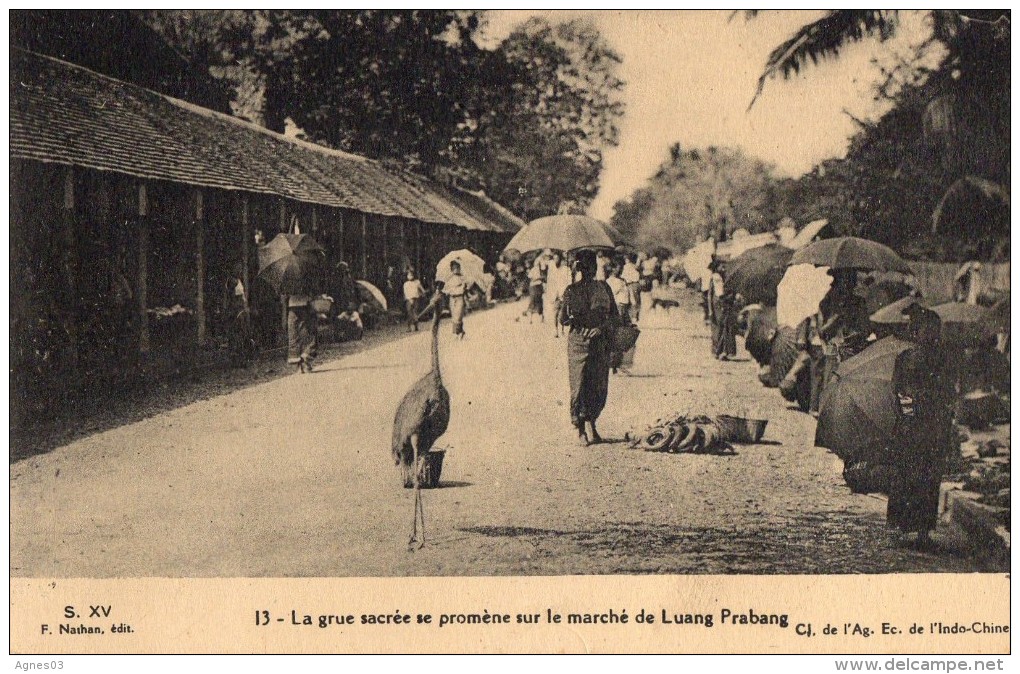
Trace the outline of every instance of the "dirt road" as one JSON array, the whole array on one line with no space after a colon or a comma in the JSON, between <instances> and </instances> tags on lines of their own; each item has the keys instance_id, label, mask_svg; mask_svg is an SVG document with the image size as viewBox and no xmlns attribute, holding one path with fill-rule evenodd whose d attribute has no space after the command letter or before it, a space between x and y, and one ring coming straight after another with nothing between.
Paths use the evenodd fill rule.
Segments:
<instances>
[{"instance_id":1,"label":"dirt road","mask_svg":"<svg viewBox=\"0 0 1020 674\"><path fill-rule=\"evenodd\" d=\"M735 456L646 454L619 442L577 448L568 420L564 339L553 339L552 326L513 322L522 306L512 305L468 316L466 341L453 342L447 322L442 325L442 369L453 407L451 426L439 445L449 447L441 488L424 492L429 542L413 554L406 547L412 516L412 492L402 489L388 453L392 415L406 388L428 368L428 333L424 332L324 364L312 375L295 375L242 389L88 437L11 465L11 564L13 576L96 577L231 577L659 573L850 573L977 570L967 558L897 548L884 530L884 501L850 493L840 478L841 464L833 455L813 447L814 421L756 382L753 362L715 362L708 357L708 331L694 305L646 318L633 376L614 376L600 430L612 440L673 410L710 414L756 410L770 419L764 444L738 447Z\"/></svg>"}]
</instances>

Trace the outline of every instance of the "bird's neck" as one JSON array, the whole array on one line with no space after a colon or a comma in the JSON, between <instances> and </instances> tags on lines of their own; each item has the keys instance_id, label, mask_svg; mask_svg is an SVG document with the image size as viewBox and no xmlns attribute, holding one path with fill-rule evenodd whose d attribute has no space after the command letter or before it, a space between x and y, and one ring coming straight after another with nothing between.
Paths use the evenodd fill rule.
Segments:
<instances>
[{"instance_id":1,"label":"bird's neck","mask_svg":"<svg viewBox=\"0 0 1020 674\"><path fill-rule=\"evenodd\" d=\"M432 373L437 380L440 379L439 346L439 328L441 307L437 304L434 313L432 324L432 340L431 344L432 366Z\"/></svg>"}]
</instances>

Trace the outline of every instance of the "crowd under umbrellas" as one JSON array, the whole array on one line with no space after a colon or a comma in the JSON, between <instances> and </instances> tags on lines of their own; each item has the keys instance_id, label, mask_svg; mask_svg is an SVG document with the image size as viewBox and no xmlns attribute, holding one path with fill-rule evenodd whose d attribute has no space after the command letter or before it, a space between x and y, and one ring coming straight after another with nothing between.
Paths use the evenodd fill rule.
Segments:
<instances>
[{"instance_id":1,"label":"crowd under umbrellas","mask_svg":"<svg viewBox=\"0 0 1020 674\"><path fill-rule=\"evenodd\" d=\"M929 307L912 281L913 270L896 252L877 242L853 237L826 237L827 222L818 220L797 231L787 225L773 233L740 235L726 242L702 241L680 258L663 249L636 251L612 228L588 216L560 215L533 220L508 243L493 274L483 260L470 250L450 251L422 283L414 269L403 269L402 299L409 332L431 311L433 316L433 373L421 381L441 388L437 335L440 316L449 312L454 336L464 340L469 293L475 293L483 306L500 299L527 299L527 308L515 320L548 325L550 338L563 337L570 392L569 420L583 446L603 441L596 424L608 398L612 373L627 374L634 361L643 307L665 306L687 286L702 296L705 320L712 328L711 355L729 361L736 355L738 334L759 367L758 380L818 419L815 442L844 460L844 479L852 491L889 493L888 522L925 544L937 521L939 487L949 461L955 411L961 396L970 392L977 376L978 387L1008 396L1008 377L1002 381L1003 354L1008 351L1008 298L992 307L980 306L969 291L954 301ZM260 250L260 279L288 298L289 360L301 373L312 370L319 321L330 317L335 298L318 292L329 269L323 250L309 236L283 233ZM394 452L405 486L416 488L414 541L424 541L424 516L419 488L437 485L443 450L431 451L443 430L424 431L429 414L410 420L397 411ZM669 422L656 437L692 452L725 445L726 425L736 422L759 423L755 441L768 421L725 416L725 420L696 416ZM392 297L360 279L350 314L389 309ZM950 350L964 357L946 359Z\"/></svg>"},{"instance_id":2,"label":"crowd under umbrellas","mask_svg":"<svg viewBox=\"0 0 1020 674\"><path fill-rule=\"evenodd\" d=\"M709 238L690 250L684 260L689 283L703 293L706 319L713 327L713 354L724 359L733 351L732 336L740 324L747 350L759 364L759 381L818 418L815 445L832 450L844 463L844 479L853 492L883 492L889 494L888 523L924 546L937 522L940 484L959 448L954 422L985 425L1001 412L1000 398L1008 395L1008 324L996 319L1009 299L999 299L992 308L978 305L975 293L962 286L957 301L929 306L913 283L913 269L892 250L874 241L852 237L820 238L825 222L814 222L795 235L776 233L771 241L747 248L730 258ZM993 401L979 408L986 416L974 420L960 413L970 398ZM956 279L966 281L966 264Z\"/></svg>"}]
</instances>

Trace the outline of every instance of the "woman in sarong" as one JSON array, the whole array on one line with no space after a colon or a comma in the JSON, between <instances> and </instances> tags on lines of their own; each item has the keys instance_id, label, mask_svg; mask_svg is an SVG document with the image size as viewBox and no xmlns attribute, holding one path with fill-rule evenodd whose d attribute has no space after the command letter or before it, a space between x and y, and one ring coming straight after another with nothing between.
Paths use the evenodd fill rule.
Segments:
<instances>
[{"instance_id":1,"label":"woman in sarong","mask_svg":"<svg viewBox=\"0 0 1020 674\"><path fill-rule=\"evenodd\" d=\"M310 307L311 298L307 295L290 295L288 299L287 327L288 331L288 364L297 365L299 373L311 372L317 351L317 315Z\"/></svg>"},{"instance_id":2,"label":"woman in sarong","mask_svg":"<svg viewBox=\"0 0 1020 674\"><path fill-rule=\"evenodd\" d=\"M893 380L900 408L900 412L893 449L893 470L890 478L887 523L905 533L917 533L917 546L928 544L930 531L935 529L938 513L940 486L953 436L953 393L951 384L944 372L945 359L940 346L941 323L937 314L916 304L904 312L910 317L910 340L917 345L897 356Z\"/></svg>"},{"instance_id":3,"label":"woman in sarong","mask_svg":"<svg viewBox=\"0 0 1020 674\"><path fill-rule=\"evenodd\" d=\"M736 314L735 299L732 293L726 289L724 280L725 270L725 263L717 259L710 267L713 271L709 294L711 306L713 356L720 360L726 360L736 356Z\"/></svg>"},{"instance_id":4,"label":"woman in sarong","mask_svg":"<svg viewBox=\"0 0 1020 674\"><path fill-rule=\"evenodd\" d=\"M569 327L567 347L570 394L570 408L571 420L578 433L579 442L584 446L602 441L595 425L607 401L611 355L610 346L610 332L618 323L619 315L612 291L605 282L595 280L597 269L594 255L587 251L581 251L574 266L581 278L568 287L564 293L559 319L562 324ZM589 434L585 424L591 429Z\"/></svg>"}]
</instances>

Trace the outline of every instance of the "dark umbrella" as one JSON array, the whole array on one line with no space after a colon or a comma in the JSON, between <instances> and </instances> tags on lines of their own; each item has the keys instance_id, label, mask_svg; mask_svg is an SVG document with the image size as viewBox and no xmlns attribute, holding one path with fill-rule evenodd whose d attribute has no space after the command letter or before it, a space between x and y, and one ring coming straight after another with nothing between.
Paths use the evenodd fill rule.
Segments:
<instances>
[{"instance_id":1,"label":"dark umbrella","mask_svg":"<svg viewBox=\"0 0 1020 674\"><path fill-rule=\"evenodd\" d=\"M1010 300L1008 296L1004 299L992 306L982 322L986 325L991 332L998 333L1010 333Z\"/></svg>"},{"instance_id":2,"label":"dark umbrella","mask_svg":"<svg viewBox=\"0 0 1020 674\"><path fill-rule=\"evenodd\" d=\"M745 340L745 348L752 357L761 365L769 364L772 359L772 344L778 328L775 307L770 306L754 312L749 319Z\"/></svg>"},{"instance_id":3,"label":"dark umbrella","mask_svg":"<svg viewBox=\"0 0 1020 674\"><path fill-rule=\"evenodd\" d=\"M834 270L863 270L896 272L906 274L913 274L912 270L902 258L888 247L870 240L854 237L839 237L815 242L794 253L789 263L790 265L809 264L828 267Z\"/></svg>"},{"instance_id":4,"label":"dark umbrella","mask_svg":"<svg viewBox=\"0 0 1020 674\"><path fill-rule=\"evenodd\" d=\"M869 315L874 314L884 307L910 295L913 290L911 286L903 282L883 280L864 287L857 290L857 294L864 299Z\"/></svg>"},{"instance_id":5,"label":"dark umbrella","mask_svg":"<svg viewBox=\"0 0 1020 674\"><path fill-rule=\"evenodd\" d=\"M906 296L887 305L870 315L870 320L875 334L879 337L883 337L900 332L908 326L910 318L905 311L914 304L923 304L916 297Z\"/></svg>"},{"instance_id":6,"label":"dark umbrella","mask_svg":"<svg viewBox=\"0 0 1020 674\"><path fill-rule=\"evenodd\" d=\"M956 302L952 302L931 307L932 311L938 314L942 324L942 341L948 345L960 348L980 346L996 333L988 323L989 310L982 306Z\"/></svg>"},{"instance_id":7,"label":"dark umbrella","mask_svg":"<svg viewBox=\"0 0 1020 674\"><path fill-rule=\"evenodd\" d=\"M779 326L771 344L769 375L768 379L762 382L767 387L773 388L778 387L789 374L802 353L798 345L798 334L804 327L795 328L787 326ZM789 391L781 391L784 398L791 402L796 402L802 411L808 411L810 404L810 368L802 368L796 378L795 386Z\"/></svg>"},{"instance_id":8,"label":"dark umbrella","mask_svg":"<svg viewBox=\"0 0 1020 674\"><path fill-rule=\"evenodd\" d=\"M997 183L975 176L965 176L952 184L943 195L933 213L933 231L937 233L952 234L956 235L968 232L982 234L992 232L1008 233L1010 225L1010 194L1008 188Z\"/></svg>"},{"instance_id":9,"label":"dark umbrella","mask_svg":"<svg viewBox=\"0 0 1020 674\"><path fill-rule=\"evenodd\" d=\"M525 253L550 249L566 251L585 248L590 249L598 248L610 250L623 241L614 241L612 231L605 224L591 217L579 215L554 215L534 220L519 231L507 245L505 249L515 249Z\"/></svg>"},{"instance_id":10,"label":"dark umbrella","mask_svg":"<svg viewBox=\"0 0 1020 674\"><path fill-rule=\"evenodd\" d=\"M325 251L310 235L281 233L267 244L258 249L259 263L258 277L271 285L279 294L307 294L321 291L325 262Z\"/></svg>"},{"instance_id":11,"label":"dark umbrella","mask_svg":"<svg viewBox=\"0 0 1020 674\"><path fill-rule=\"evenodd\" d=\"M786 271L786 267L793 255L793 250L777 244L770 244L748 250L738 256L730 264L725 282L728 290L742 295L747 302L775 306L777 299L777 289Z\"/></svg>"},{"instance_id":12,"label":"dark umbrella","mask_svg":"<svg viewBox=\"0 0 1020 674\"><path fill-rule=\"evenodd\" d=\"M828 448L845 461L867 460L884 452L893 436L899 416L899 403L893 384L893 377L897 356L914 345L910 342L893 337L887 337L874 343L858 354L841 363L823 392L816 431L815 445Z\"/></svg>"}]
</instances>

